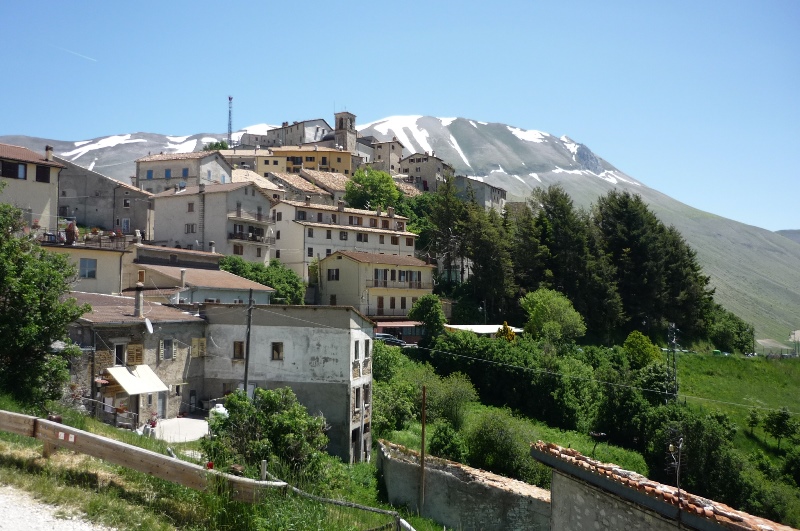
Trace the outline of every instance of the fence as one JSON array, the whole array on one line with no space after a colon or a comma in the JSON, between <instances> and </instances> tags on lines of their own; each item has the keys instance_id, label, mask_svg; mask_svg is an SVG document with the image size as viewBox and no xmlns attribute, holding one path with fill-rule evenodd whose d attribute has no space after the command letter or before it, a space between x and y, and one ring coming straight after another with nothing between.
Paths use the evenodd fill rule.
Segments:
<instances>
[{"instance_id":1,"label":"fence","mask_svg":"<svg viewBox=\"0 0 800 531\"><path fill-rule=\"evenodd\" d=\"M263 500L268 492L278 489L289 491L321 503L384 515L391 520L384 528L389 529L414 531L396 512L318 497L301 491L280 480L255 480L229 474L131 445L48 420L22 414L0 410L0 431L38 439L43 442L43 456L48 457L60 447L88 455L199 491L224 486L222 492L229 492L232 500L247 503L257 503ZM266 477L266 464L262 462L262 478Z\"/></svg>"}]
</instances>

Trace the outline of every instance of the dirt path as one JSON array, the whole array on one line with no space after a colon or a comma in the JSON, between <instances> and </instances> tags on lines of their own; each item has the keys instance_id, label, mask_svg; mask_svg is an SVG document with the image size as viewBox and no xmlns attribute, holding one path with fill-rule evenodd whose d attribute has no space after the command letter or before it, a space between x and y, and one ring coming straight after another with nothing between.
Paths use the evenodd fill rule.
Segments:
<instances>
[{"instance_id":1,"label":"dirt path","mask_svg":"<svg viewBox=\"0 0 800 531\"><path fill-rule=\"evenodd\" d=\"M0 531L107 531L111 529L86 522L81 518L60 507L46 504L38 501L26 492L6 485L0 485Z\"/></svg>"}]
</instances>

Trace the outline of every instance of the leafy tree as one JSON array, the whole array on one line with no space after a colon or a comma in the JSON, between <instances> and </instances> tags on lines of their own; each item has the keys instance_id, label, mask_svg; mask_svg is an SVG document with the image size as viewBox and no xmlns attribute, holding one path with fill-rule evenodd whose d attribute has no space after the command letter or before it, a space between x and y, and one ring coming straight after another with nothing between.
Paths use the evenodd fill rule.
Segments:
<instances>
[{"instance_id":1,"label":"leafy tree","mask_svg":"<svg viewBox=\"0 0 800 531\"><path fill-rule=\"evenodd\" d=\"M754 429L761 424L761 415L758 409L752 407L749 411L747 419L747 424L750 429L751 436L754 432Z\"/></svg>"},{"instance_id":2,"label":"leafy tree","mask_svg":"<svg viewBox=\"0 0 800 531\"><path fill-rule=\"evenodd\" d=\"M774 410L767 413L764 418L763 423L763 428L766 433L772 436L777 440L778 449L779 451L782 438L790 438L796 434L798 430L798 425L792 418L788 408L784 406L779 410Z\"/></svg>"},{"instance_id":3,"label":"leafy tree","mask_svg":"<svg viewBox=\"0 0 800 531\"><path fill-rule=\"evenodd\" d=\"M427 404L431 420L444 419L457 430L461 429L465 421L467 407L478 399L475 389L467 376L462 373L454 373L433 383L427 391Z\"/></svg>"},{"instance_id":4,"label":"leafy tree","mask_svg":"<svg viewBox=\"0 0 800 531\"><path fill-rule=\"evenodd\" d=\"M448 423L444 422L436 425L430 440L430 451L432 455L458 462L465 462L467 455L467 450L466 443L461 434Z\"/></svg>"},{"instance_id":5,"label":"leafy tree","mask_svg":"<svg viewBox=\"0 0 800 531\"><path fill-rule=\"evenodd\" d=\"M225 403L229 416L216 416L208 423L212 437L204 439L200 444L208 458L223 465L235 462L256 467L263 460L278 460L286 464L293 470L311 474L316 473L323 456L322 451L328 442L324 432L324 418L309 415L305 407L300 404L292 390L287 387L273 390L255 388L252 401L240 390L228 396Z\"/></svg>"},{"instance_id":6,"label":"leafy tree","mask_svg":"<svg viewBox=\"0 0 800 531\"><path fill-rule=\"evenodd\" d=\"M446 320L439 298L431 293L418 298L408 313L408 318L414 320L422 322L424 329L424 334L420 342L420 347L427 348L432 344L433 339L444 331L444 324Z\"/></svg>"},{"instance_id":7,"label":"leafy tree","mask_svg":"<svg viewBox=\"0 0 800 531\"><path fill-rule=\"evenodd\" d=\"M502 327L501 327L496 334L496 337L504 339L509 342L513 342L515 339L515 333L511 327L510 328L505 320Z\"/></svg>"},{"instance_id":8,"label":"leafy tree","mask_svg":"<svg viewBox=\"0 0 800 531\"><path fill-rule=\"evenodd\" d=\"M520 305L527 311L529 319L525 327L526 331L537 337L542 338L553 343L568 342L583 336L586 330L582 316L575 310L567 297L556 291L544 288L540 288L534 292L527 294L520 299Z\"/></svg>"},{"instance_id":9,"label":"leafy tree","mask_svg":"<svg viewBox=\"0 0 800 531\"><path fill-rule=\"evenodd\" d=\"M649 338L637 330L633 330L628 336L624 343L623 347L633 369L639 369L653 363L662 361L662 357L660 349L652 343Z\"/></svg>"},{"instance_id":10,"label":"leafy tree","mask_svg":"<svg viewBox=\"0 0 800 531\"><path fill-rule=\"evenodd\" d=\"M373 399L372 426L378 436L384 435L393 430L402 429L406 423L416 418L415 411L415 401L417 390L413 384L402 381L394 382L376 381L374 386Z\"/></svg>"},{"instance_id":11,"label":"leafy tree","mask_svg":"<svg viewBox=\"0 0 800 531\"><path fill-rule=\"evenodd\" d=\"M711 315L711 321L708 327L708 334L709 338L717 349L729 352L749 352L753 349L754 328L734 314L715 303Z\"/></svg>"},{"instance_id":12,"label":"leafy tree","mask_svg":"<svg viewBox=\"0 0 800 531\"><path fill-rule=\"evenodd\" d=\"M358 169L347 183L344 199L351 208L369 209L393 207L400 203L402 195L389 174L372 168Z\"/></svg>"},{"instance_id":13,"label":"leafy tree","mask_svg":"<svg viewBox=\"0 0 800 531\"><path fill-rule=\"evenodd\" d=\"M4 338L0 347L0 390L27 404L43 407L46 401L60 398L62 385L68 380L67 359L76 352L71 348L57 354L51 351L51 343L65 338L68 325L90 309L88 305L78 306L73 298L65 297L77 272L66 255L45 252L31 236L21 235L25 224L21 210L6 203L0 205L0 335Z\"/></svg>"},{"instance_id":14,"label":"leafy tree","mask_svg":"<svg viewBox=\"0 0 800 531\"><path fill-rule=\"evenodd\" d=\"M271 260L268 267L258 263L247 262L237 256L225 256L220 261L220 269L224 270L277 290L271 300L279 300L287 304L303 305L305 296L305 285L298 275L275 259Z\"/></svg>"},{"instance_id":15,"label":"leafy tree","mask_svg":"<svg viewBox=\"0 0 800 531\"><path fill-rule=\"evenodd\" d=\"M220 140L206 144L203 148L203 151L212 151L225 150L229 149L228 143L224 140Z\"/></svg>"}]
</instances>

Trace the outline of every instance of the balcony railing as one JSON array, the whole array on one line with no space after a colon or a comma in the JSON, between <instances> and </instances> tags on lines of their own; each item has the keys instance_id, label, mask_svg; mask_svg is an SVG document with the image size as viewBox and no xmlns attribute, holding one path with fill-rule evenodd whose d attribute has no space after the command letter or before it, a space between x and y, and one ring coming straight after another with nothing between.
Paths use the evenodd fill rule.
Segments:
<instances>
[{"instance_id":1,"label":"balcony railing","mask_svg":"<svg viewBox=\"0 0 800 531\"><path fill-rule=\"evenodd\" d=\"M433 283L424 281L407 281L401 282L399 281L367 279L366 283L367 287L376 288L410 289L433 289Z\"/></svg>"},{"instance_id":2,"label":"balcony railing","mask_svg":"<svg viewBox=\"0 0 800 531\"><path fill-rule=\"evenodd\" d=\"M275 244L275 237L254 235L249 233L240 233L229 233L228 240L234 240L253 243L273 245Z\"/></svg>"},{"instance_id":3,"label":"balcony railing","mask_svg":"<svg viewBox=\"0 0 800 531\"><path fill-rule=\"evenodd\" d=\"M395 309L387 308L377 308L373 306L369 309L366 313L368 317L381 316L403 317L407 317L410 308L405 309L393 308Z\"/></svg>"},{"instance_id":4,"label":"balcony railing","mask_svg":"<svg viewBox=\"0 0 800 531\"><path fill-rule=\"evenodd\" d=\"M266 213L241 209L237 209L228 212L228 218L241 220L263 224L274 224L275 220L272 216Z\"/></svg>"}]
</instances>

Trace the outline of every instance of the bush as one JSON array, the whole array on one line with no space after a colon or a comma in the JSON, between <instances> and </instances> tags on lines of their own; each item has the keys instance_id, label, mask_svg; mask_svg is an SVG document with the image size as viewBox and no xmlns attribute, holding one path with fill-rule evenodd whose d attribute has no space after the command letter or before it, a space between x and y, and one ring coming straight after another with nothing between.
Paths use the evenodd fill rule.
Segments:
<instances>
[{"instance_id":1,"label":"bush","mask_svg":"<svg viewBox=\"0 0 800 531\"><path fill-rule=\"evenodd\" d=\"M467 448L466 443L460 433L453 428L449 423L444 422L436 425L432 434L429 447L430 453L439 457L458 462L465 462L467 455Z\"/></svg>"}]
</instances>

